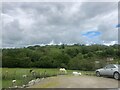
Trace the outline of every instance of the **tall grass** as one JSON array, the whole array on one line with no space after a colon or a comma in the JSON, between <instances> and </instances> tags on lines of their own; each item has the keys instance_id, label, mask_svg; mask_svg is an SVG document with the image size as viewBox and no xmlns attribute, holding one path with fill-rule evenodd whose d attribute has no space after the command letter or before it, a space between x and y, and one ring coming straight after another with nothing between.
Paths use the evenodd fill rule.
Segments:
<instances>
[{"instance_id":1,"label":"tall grass","mask_svg":"<svg viewBox=\"0 0 120 90\"><path fill-rule=\"evenodd\" d=\"M12 87L12 85L13 87L12 80L16 80L16 81L15 85L20 86L25 85L31 80L39 78L44 78L54 76L60 75L61 73L60 74L59 69L47 69L43 68L45 69L31 68L3 68L2 71L2 87L5 88ZM83 76L84 75L92 75L93 77L94 73L95 72L89 71L84 71L74 70L75 71L81 72ZM67 70L68 73L67 74L71 75L73 71L73 70ZM35 73L35 75L31 73L30 74L30 70L33 70ZM24 79L23 75L27 75L26 79L25 77Z\"/></svg>"},{"instance_id":2,"label":"tall grass","mask_svg":"<svg viewBox=\"0 0 120 90\"><path fill-rule=\"evenodd\" d=\"M43 78L47 77L54 76L58 75L58 70L56 69L32 69L35 73L34 75L31 73L30 72L31 69L15 68L3 68L2 71L2 87L5 88L12 87L12 80L16 80L16 81L15 85L20 86L26 84L31 80L39 78ZM23 75L27 75L26 79L25 77L24 79Z\"/></svg>"}]
</instances>

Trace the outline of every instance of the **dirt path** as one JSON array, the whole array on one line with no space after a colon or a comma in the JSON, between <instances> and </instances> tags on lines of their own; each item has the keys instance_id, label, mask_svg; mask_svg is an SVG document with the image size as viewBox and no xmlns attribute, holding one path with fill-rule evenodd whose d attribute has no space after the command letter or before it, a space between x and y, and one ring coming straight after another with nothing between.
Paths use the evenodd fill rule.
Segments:
<instances>
[{"instance_id":1,"label":"dirt path","mask_svg":"<svg viewBox=\"0 0 120 90\"><path fill-rule=\"evenodd\" d=\"M30 87L31 88L118 88L118 84L120 84L120 81L115 80L112 78L99 77L93 76L56 76L58 77L53 77L47 78L42 81L39 83L35 85Z\"/></svg>"}]
</instances>

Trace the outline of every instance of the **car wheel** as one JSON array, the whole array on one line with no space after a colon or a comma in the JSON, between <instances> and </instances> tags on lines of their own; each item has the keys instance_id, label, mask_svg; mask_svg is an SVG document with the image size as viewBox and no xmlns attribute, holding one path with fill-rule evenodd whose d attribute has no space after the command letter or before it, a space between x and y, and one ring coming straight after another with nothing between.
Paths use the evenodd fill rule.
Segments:
<instances>
[{"instance_id":1,"label":"car wheel","mask_svg":"<svg viewBox=\"0 0 120 90\"><path fill-rule=\"evenodd\" d=\"M96 76L100 77L100 75L101 77L100 72L97 71L96 74Z\"/></svg>"},{"instance_id":2,"label":"car wheel","mask_svg":"<svg viewBox=\"0 0 120 90\"><path fill-rule=\"evenodd\" d=\"M113 79L119 80L120 78L120 74L117 72L115 72L113 76L115 78Z\"/></svg>"}]
</instances>

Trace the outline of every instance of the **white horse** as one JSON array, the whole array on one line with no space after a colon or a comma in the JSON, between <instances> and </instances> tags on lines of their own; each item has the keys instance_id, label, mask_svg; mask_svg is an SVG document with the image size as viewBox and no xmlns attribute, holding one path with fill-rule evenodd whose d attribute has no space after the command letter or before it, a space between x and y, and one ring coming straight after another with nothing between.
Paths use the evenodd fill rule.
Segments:
<instances>
[{"instance_id":1,"label":"white horse","mask_svg":"<svg viewBox=\"0 0 120 90\"><path fill-rule=\"evenodd\" d=\"M73 75L77 76L81 76L81 73L79 72L73 72Z\"/></svg>"},{"instance_id":2,"label":"white horse","mask_svg":"<svg viewBox=\"0 0 120 90\"><path fill-rule=\"evenodd\" d=\"M59 71L66 74L67 72L65 68L60 68Z\"/></svg>"}]
</instances>

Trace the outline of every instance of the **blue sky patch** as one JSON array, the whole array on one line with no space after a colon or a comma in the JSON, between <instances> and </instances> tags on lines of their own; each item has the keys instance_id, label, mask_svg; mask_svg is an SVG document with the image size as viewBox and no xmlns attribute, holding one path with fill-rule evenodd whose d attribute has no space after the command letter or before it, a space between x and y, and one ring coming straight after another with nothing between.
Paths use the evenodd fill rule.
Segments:
<instances>
[{"instance_id":1,"label":"blue sky patch","mask_svg":"<svg viewBox=\"0 0 120 90\"><path fill-rule=\"evenodd\" d=\"M98 36L101 35L101 32L97 31L89 31L83 34L82 35L89 38L93 38Z\"/></svg>"},{"instance_id":2,"label":"blue sky patch","mask_svg":"<svg viewBox=\"0 0 120 90\"><path fill-rule=\"evenodd\" d=\"M116 25L116 28L119 28L120 26L120 24Z\"/></svg>"}]
</instances>

